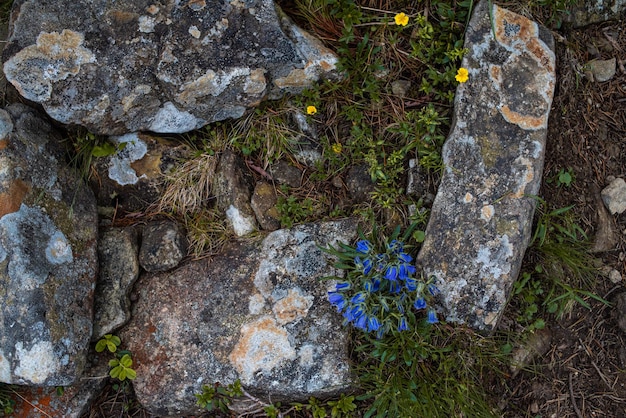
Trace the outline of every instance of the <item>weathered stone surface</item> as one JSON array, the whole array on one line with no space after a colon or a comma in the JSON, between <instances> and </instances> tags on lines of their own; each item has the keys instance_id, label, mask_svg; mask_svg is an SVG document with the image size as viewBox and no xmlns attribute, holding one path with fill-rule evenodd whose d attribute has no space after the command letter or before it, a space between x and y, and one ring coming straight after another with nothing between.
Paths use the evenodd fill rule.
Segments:
<instances>
[{"instance_id":1,"label":"weathered stone surface","mask_svg":"<svg viewBox=\"0 0 626 418\"><path fill-rule=\"evenodd\" d=\"M146 271L153 272L165 271L176 267L186 255L187 245L185 234L181 227L176 222L170 221L160 221L158 222L152 222L145 227L142 234L142 241L139 253L139 263Z\"/></svg>"},{"instance_id":2,"label":"weathered stone surface","mask_svg":"<svg viewBox=\"0 0 626 418\"><path fill-rule=\"evenodd\" d=\"M465 47L469 50L462 63L469 72L469 81L459 85L455 100L455 115L451 132L444 146L443 157L446 168L433 207L426 233L426 239L418 257L426 275L435 277L443 297L443 311L448 321L464 323L486 332L494 328L505 306L511 286L517 277L524 252L528 244L535 205L533 196L538 193L543 166L547 124L555 83L555 60L552 36L530 20L493 5L492 12L495 37L490 21L489 2L483 1L478 4L466 33Z\"/></svg>"},{"instance_id":3,"label":"weathered stone surface","mask_svg":"<svg viewBox=\"0 0 626 418\"><path fill-rule=\"evenodd\" d=\"M365 165L351 167L348 171L345 182L351 197L356 203L364 202L370 200L371 194L375 189L375 185Z\"/></svg>"},{"instance_id":4,"label":"weathered stone surface","mask_svg":"<svg viewBox=\"0 0 626 418\"><path fill-rule=\"evenodd\" d=\"M183 133L215 121L242 116L245 110L268 98L278 98L286 92L297 92L335 71L336 57L318 41L298 28L279 12L272 0L255 0L245 1L215 0L184 2L169 0L157 2L142 0L76 2L63 0L48 2L33 0L18 0L14 3L9 43L4 52L4 71L8 79L25 98L42 104L50 116L63 123L84 125L92 132L107 135L119 135L144 130L165 133Z\"/></svg>"},{"instance_id":5,"label":"weathered stone surface","mask_svg":"<svg viewBox=\"0 0 626 418\"><path fill-rule=\"evenodd\" d=\"M98 206L115 208L118 212L123 211L129 212L144 210L157 201L164 191L165 177L175 167L178 160L188 156L188 150L185 146L151 135L140 133L134 133L116 137L111 137L111 142L117 145L121 149L111 156L94 159L92 166L97 174L92 176L90 180L93 189L97 191Z\"/></svg>"},{"instance_id":6,"label":"weathered stone surface","mask_svg":"<svg viewBox=\"0 0 626 418\"><path fill-rule=\"evenodd\" d=\"M572 23L574 27L582 27L594 23L598 23L614 19L618 19L623 15L626 10L626 0L584 0L576 2L569 8L568 12L563 15L564 20Z\"/></svg>"},{"instance_id":7,"label":"weathered stone surface","mask_svg":"<svg viewBox=\"0 0 626 418\"><path fill-rule=\"evenodd\" d=\"M95 294L95 306L92 340L96 341L106 334L111 333L130 319L130 304L129 295L133 285L139 275L138 249L139 249L137 232L132 228L106 228L101 231L98 245L99 271Z\"/></svg>"},{"instance_id":8,"label":"weathered stone surface","mask_svg":"<svg viewBox=\"0 0 626 418\"><path fill-rule=\"evenodd\" d=\"M21 397L15 397L16 403L14 411L11 415L12 418L81 418L87 412L92 403L102 391L108 380L108 361L102 361L95 365L88 367L79 382L74 385L63 387L63 392L60 397L56 387L22 387L17 389Z\"/></svg>"},{"instance_id":9,"label":"weathered stone surface","mask_svg":"<svg viewBox=\"0 0 626 418\"><path fill-rule=\"evenodd\" d=\"M585 66L588 70L588 74L589 74L592 81L601 82L605 82L611 80L615 76L616 72L617 65L616 58L614 57L607 60L593 60L587 63Z\"/></svg>"},{"instance_id":10,"label":"weathered stone surface","mask_svg":"<svg viewBox=\"0 0 626 418\"><path fill-rule=\"evenodd\" d=\"M609 211L613 214L622 214L626 209L626 181L622 178L616 178L605 188L601 191L602 200Z\"/></svg>"},{"instance_id":11,"label":"weathered stone surface","mask_svg":"<svg viewBox=\"0 0 626 418\"><path fill-rule=\"evenodd\" d=\"M320 277L337 273L317 246L339 241L348 242L356 236L356 223L350 220L305 225L288 230L275 231L260 241L233 242L219 257L188 262L172 272L143 275L137 283L138 299L133 309L133 318L119 334L136 361L137 378L133 383L139 402L154 414L179 416L197 412L195 393L200 393L202 384L229 384L239 378L247 391L275 401L285 398L306 400L310 396L331 395L350 387L352 381L348 367L348 335L341 318L327 301L327 289L332 283L318 281Z\"/></svg>"},{"instance_id":12,"label":"weathered stone surface","mask_svg":"<svg viewBox=\"0 0 626 418\"><path fill-rule=\"evenodd\" d=\"M272 185L266 182L257 182L251 200L251 206L262 229L268 231L273 231L279 229L281 225L280 218L276 205L277 201L276 191Z\"/></svg>"},{"instance_id":13,"label":"weathered stone surface","mask_svg":"<svg viewBox=\"0 0 626 418\"><path fill-rule=\"evenodd\" d=\"M240 157L232 151L226 150L221 156L216 171L214 180L212 186L212 191L215 196L217 206L219 210L225 212L227 218L236 235L241 236L249 234L257 229L257 224L253 209L250 204L253 181L244 163Z\"/></svg>"},{"instance_id":14,"label":"weathered stone surface","mask_svg":"<svg viewBox=\"0 0 626 418\"><path fill-rule=\"evenodd\" d=\"M281 184L287 185L294 188L297 188L301 186L303 173L300 169L294 166L283 160L280 160L270 166L269 172L273 179L274 180Z\"/></svg>"},{"instance_id":15,"label":"weathered stone surface","mask_svg":"<svg viewBox=\"0 0 626 418\"><path fill-rule=\"evenodd\" d=\"M95 200L91 191L68 169L63 166L64 151L61 145L61 139L35 111L23 105L15 104L0 112L0 300L0 382L34 385L68 385L74 383L83 370L92 329L93 299L97 266L96 253L97 221Z\"/></svg>"}]
</instances>

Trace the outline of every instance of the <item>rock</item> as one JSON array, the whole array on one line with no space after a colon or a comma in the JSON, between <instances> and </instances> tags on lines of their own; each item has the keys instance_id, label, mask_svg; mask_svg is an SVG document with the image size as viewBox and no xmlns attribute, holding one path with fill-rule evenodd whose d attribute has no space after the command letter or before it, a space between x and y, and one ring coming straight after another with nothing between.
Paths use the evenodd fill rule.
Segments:
<instances>
[{"instance_id":1,"label":"rock","mask_svg":"<svg viewBox=\"0 0 626 418\"><path fill-rule=\"evenodd\" d=\"M575 27L580 27L595 23L598 23L614 19L619 19L626 9L626 1L622 0L584 0L572 3L563 15L563 20L570 23Z\"/></svg>"},{"instance_id":2,"label":"rock","mask_svg":"<svg viewBox=\"0 0 626 418\"><path fill-rule=\"evenodd\" d=\"M158 201L164 192L165 178L176 166L177 161L188 156L188 150L185 146L171 142L153 135L132 133L118 137L111 137L111 142L115 143L120 150L109 157L95 158L92 166L97 174L91 177L92 188L97 191L98 204L103 207L113 207L119 212L126 212L141 211Z\"/></svg>"},{"instance_id":3,"label":"rock","mask_svg":"<svg viewBox=\"0 0 626 418\"><path fill-rule=\"evenodd\" d=\"M469 81L460 84L456 91L454 122L442 153L446 168L433 205L424 242L417 259L427 277L434 277L442 295L442 311L447 321L466 324L485 333L492 331L498 322L520 269L523 255L530 239L535 202L532 196L538 193L541 181L548 117L555 85L555 60L552 35L530 20L494 5L485 1L478 3L466 32L465 45L468 51L461 65L469 71Z\"/></svg>"},{"instance_id":4,"label":"rock","mask_svg":"<svg viewBox=\"0 0 626 418\"><path fill-rule=\"evenodd\" d=\"M392 93L396 96L401 97L405 97L407 94L411 86L411 82L407 80L396 80L391 83L391 85Z\"/></svg>"},{"instance_id":5,"label":"rock","mask_svg":"<svg viewBox=\"0 0 626 418\"><path fill-rule=\"evenodd\" d=\"M256 216L257 221L263 230L272 231L279 229L281 225L280 219L280 215L276 207L277 199L276 191L272 185L266 182L258 182L254 190L251 201L251 206Z\"/></svg>"},{"instance_id":6,"label":"rock","mask_svg":"<svg viewBox=\"0 0 626 418\"><path fill-rule=\"evenodd\" d=\"M234 231L237 236L243 236L249 234L257 229L257 224L253 209L250 205L251 193L253 181L247 170L245 164L239 156L231 151L227 150L220 157L212 187L213 193L216 198L217 206L219 210L225 212L227 218Z\"/></svg>"},{"instance_id":7,"label":"rock","mask_svg":"<svg viewBox=\"0 0 626 418\"><path fill-rule=\"evenodd\" d=\"M422 197L426 194L427 190L427 181L424 173L419 163L416 159L409 159L409 168L407 171L407 179L406 194L413 197Z\"/></svg>"},{"instance_id":8,"label":"rock","mask_svg":"<svg viewBox=\"0 0 626 418\"><path fill-rule=\"evenodd\" d=\"M589 62L585 65L591 75L592 81L600 82L604 82L608 81L612 79L616 73L616 58L614 57L608 60L593 60Z\"/></svg>"},{"instance_id":9,"label":"rock","mask_svg":"<svg viewBox=\"0 0 626 418\"><path fill-rule=\"evenodd\" d=\"M74 384L84 371L88 346L92 331L93 301L97 267L96 245L97 235L97 218L95 200L91 190L64 165L64 152L60 136L32 109L20 104L14 104L0 111L0 295L2 302L0 326L0 382L38 386L64 386Z\"/></svg>"},{"instance_id":10,"label":"rock","mask_svg":"<svg viewBox=\"0 0 626 418\"><path fill-rule=\"evenodd\" d=\"M608 210L614 215L617 214L622 214L626 209L626 181L622 178L615 178L608 186L602 190L601 195L603 201Z\"/></svg>"},{"instance_id":11,"label":"rock","mask_svg":"<svg viewBox=\"0 0 626 418\"><path fill-rule=\"evenodd\" d=\"M596 222L595 235L591 251L594 252L603 252L612 250L617 246L619 239L615 231L614 220L609 212L603 203L599 190L595 189L594 192L594 202L596 206Z\"/></svg>"},{"instance_id":12,"label":"rock","mask_svg":"<svg viewBox=\"0 0 626 418\"><path fill-rule=\"evenodd\" d=\"M118 335L132 353L136 364L137 377L133 383L139 402L153 414L178 416L199 413L194 394L201 392L202 385L229 384L239 378L246 391L272 401L307 399L311 396L321 397L334 395L351 387L353 381L349 370L348 331L342 325L342 317L327 302L327 291L332 283L319 281L321 277L338 273L318 247L339 241L350 242L356 235L356 223L351 220L304 225L271 233L260 242L247 239L241 242L234 242L218 257L187 262L174 271L141 276L137 283L138 299L133 308L133 317Z\"/></svg>"},{"instance_id":13,"label":"rock","mask_svg":"<svg viewBox=\"0 0 626 418\"><path fill-rule=\"evenodd\" d=\"M355 203L359 203L369 201L371 198L371 194L375 189L375 185L365 165L361 165L359 166L352 166L346 175L345 183L351 197Z\"/></svg>"},{"instance_id":14,"label":"rock","mask_svg":"<svg viewBox=\"0 0 626 418\"><path fill-rule=\"evenodd\" d=\"M274 180L281 184L287 185L293 188L299 188L301 185L303 172L300 169L294 166L283 160L280 160L270 166L270 174Z\"/></svg>"},{"instance_id":15,"label":"rock","mask_svg":"<svg viewBox=\"0 0 626 418\"><path fill-rule=\"evenodd\" d=\"M135 282L139 275L138 248L138 237L136 231L131 228L107 228L102 230L98 244L99 271L95 294L95 308L92 340L96 341L106 334L112 333L130 319L130 304L129 295Z\"/></svg>"},{"instance_id":16,"label":"rock","mask_svg":"<svg viewBox=\"0 0 626 418\"><path fill-rule=\"evenodd\" d=\"M16 397L16 403L12 417L17 418L80 418L86 413L94 400L100 395L108 380L108 362L104 361L95 365L88 367L79 382L74 385L60 388L54 387L19 387L20 397ZM62 394L59 394L58 389L62 389Z\"/></svg>"},{"instance_id":17,"label":"rock","mask_svg":"<svg viewBox=\"0 0 626 418\"><path fill-rule=\"evenodd\" d=\"M183 230L176 222L170 221L150 222L143 230L142 239L139 255L139 263L147 272L158 272L170 270L178 266L178 265L186 255L187 247L186 238Z\"/></svg>"},{"instance_id":18,"label":"rock","mask_svg":"<svg viewBox=\"0 0 626 418\"><path fill-rule=\"evenodd\" d=\"M511 378L515 377L519 371L529 366L537 357L541 357L548 351L551 346L552 340L552 332L547 328L545 329L537 330L520 346L513 351L511 361Z\"/></svg>"},{"instance_id":19,"label":"rock","mask_svg":"<svg viewBox=\"0 0 626 418\"><path fill-rule=\"evenodd\" d=\"M9 42L3 54L4 70L8 81L13 84L24 98L41 104L50 116L62 123L83 125L92 132L104 135L123 135L131 132L148 131L163 133L181 133L193 130L215 121L242 116L246 109L258 105L263 99L276 99L287 93L298 93L321 78L335 75L336 56L316 40L289 21L271 0L230 1L224 0L181 2L177 0L151 1L137 0L79 2L64 0L46 3L34 0L14 1Z\"/></svg>"},{"instance_id":20,"label":"rock","mask_svg":"<svg viewBox=\"0 0 626 418\"><path fill-rule=\"evenodd\" d=\"M301 164L307 166L314 166L323 159L322 151L323 151L322 147L318 139L318 127L313 119L313 123L309 123L306 116L300 112L294 112L293 118L300 132L292 141L292 150L294 158Z\"/></svg>"}]
</instances>

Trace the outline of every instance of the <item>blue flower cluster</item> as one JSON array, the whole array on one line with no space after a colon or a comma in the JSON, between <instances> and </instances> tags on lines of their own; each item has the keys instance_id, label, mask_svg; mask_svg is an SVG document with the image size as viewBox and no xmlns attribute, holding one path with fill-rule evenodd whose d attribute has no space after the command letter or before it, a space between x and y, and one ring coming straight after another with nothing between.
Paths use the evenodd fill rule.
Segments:
<instances>
[{"instance_id":1,"label":"blue flower cluster","mask_svg":"<svg viewBox=\"0 0 626 418\"><path fill-rule=\"evenodd\" d=\"M418 311L426 310L426 321L431 324L438 322L435 310L428 306L428 300L439 293L439 289L432 283L414 277L416 270L412 263L413 259L404 249L403 243L394 239L387 244L384 252L377 252L370 241L364 239L357 242L355 249L342 254L344 258L350 255L353 266L347 277L347 281L338 282L334 291L328 292L328 299L343 315L345 324L351 323L357 328L366 332L374 332L378 338L394 328L400 331L409 330L407 316L412 314L411 307Z\"/></svg>"}]
</instances>

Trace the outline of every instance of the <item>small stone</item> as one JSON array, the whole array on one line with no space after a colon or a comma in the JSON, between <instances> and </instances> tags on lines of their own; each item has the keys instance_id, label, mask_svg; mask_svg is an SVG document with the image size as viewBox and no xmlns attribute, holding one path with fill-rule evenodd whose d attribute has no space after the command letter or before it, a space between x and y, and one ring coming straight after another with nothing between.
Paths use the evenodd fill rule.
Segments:
<instances>
[{"instance_id":1,"label":"small stone","mask_svg":"<svg viewBox=\"0 0 626 418\"><path fill-rule=\"evenodd\" d=\"M283 160L280 160L270 166L270 173L273 179L279 183L287 185L293 188L297 188L301 186L302 171L296 167Z\"/></svg>"},{"instance_id":2,"label":"small stone","mask_svg":"<svg viewBox=\"0 0 626 418\"><path fill-rule=\"evenodd\" d=\"M541 356L547 352L551 345L552 339L552 334L550 330L546 328L547 329L538 330L530 336L523 346L518 347L512 354L511 369L513 378L520 370L529 365L536 357Z\"/></svg>"},{"instance_id":3,"label":"small stone","mask_svg":"<svg viewBox=\"0 0 626 418\"><path fill-rule=\"evenodd\" d=\"M593 81L600 82L604 82L608 81L613 78L616 72L616 58L614 57L608 60L594 60L587 63L588 68L593 77Z\"/></svg>"},{"instance_id":4,"label":"small stone","mask_svg":"<svg viewBox=\"0 0 626 418\"><path fill-rule=\"evenodd\" d=\"M610 183L601 193L602 199L605 205L613 215L618 214L622 214L626 209L626 181L622 178L617 178Z\"/></svg>"},{"instance_id":5,"label":"small stone","mask_svg":"<svg viewBox=\"0 0 626 418\"><path fill-rule=\"evenodd\" d=\"M396 96L400 97L404 97L408 94L407 93L411 86L411 82L407 80L397 80L392 82L391 86L392 90L392 93Z\"/></svg>"},{"instance_id":6,"label":"small stone","mask_svg":"<svg viewBox=\"0 0 626 418\"><path fill-rule=\"evenodd\" d=\"M612 283L616 284L621 282L622 281L622 277L620 272L618 270L612 269L609 273L609 279Z\"/></svg>"},{"instance_id":7,"label":"small stone","mask_svg":"<svg viewBox=\"0 0 626 418\"><path fill-rule=\"evenodd\" d=\"M183 231L177 223L170 221L163 221L149 224L144 230L142 236L142 242L139 254L139 263L146 271L153 272L160 272L169 270L177 266L186 254L186 240Z\"/></svg>"},{"instance_id":8,"label":"small stone","mask_svg":"<svg viewBox=\"0 0 626 418\"><path fill-rule=\"evenodd\" d=\"M258 182L252 195L251 202L251 206L256 216L258 222L262 229L269 231L273 231L279 229L281 225L280 216L276 207L277 199L276 192L273 186L266 182Z\"/></svg>"},{"instance_id":9,"label":"small stone","mask_svg":"<svg viewBox=\"0 0 626 418\"><path fill-rule=\"evenodd\" d=\"M345 182L351 197L357 203L368 201L371 193L375 190L375 186L368 172L367 167L362 165L360 166L354 166L350 168L346 176Z\"/></svg>"}]
</instances>

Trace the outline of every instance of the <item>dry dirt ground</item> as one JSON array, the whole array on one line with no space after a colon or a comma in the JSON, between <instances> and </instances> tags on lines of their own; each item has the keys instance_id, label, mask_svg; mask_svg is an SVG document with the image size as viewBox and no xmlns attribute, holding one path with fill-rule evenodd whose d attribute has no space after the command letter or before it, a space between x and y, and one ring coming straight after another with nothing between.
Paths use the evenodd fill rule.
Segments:
<instances>
[{"instance_id":1,"label":"dry dirt ground","mask_svg":"<svg viewBox=\"0 0 626 418\"><path fill-rule=\"evenodd\" d=\"M557 45L557 86L550 118L543 183L540 193L551 209L573 205L580 225L591 238L591 242L613 240L610 250L593 254L605 264L619 271L626 279L626 214L605 217L598 215L601 205L600 192L612 178L626 176L626 35L626 23L623 19L574 30L562 30ZM623 282L615 284L601 275L597 275L591 291L611 302L611 307L590 299L591 311L577 305L561 319L547 318L547 326L541 335L546 353L535 360L529 369L508 380L505 388L497 388L506 417L578 418L587 417L626 417L626 357L625 332L617 322L626 315L615 305L624 288ZM610 81L602 83L593 82L584 76L584 64L595 58L608 59L617 58L618 66L617 73ZM559 170L570 168L574 174L574 180L569 187L558 186L554 180ZM528 268L532 268L533 254L529 253L526 258Z\"/></svg>"}]
</instances>

